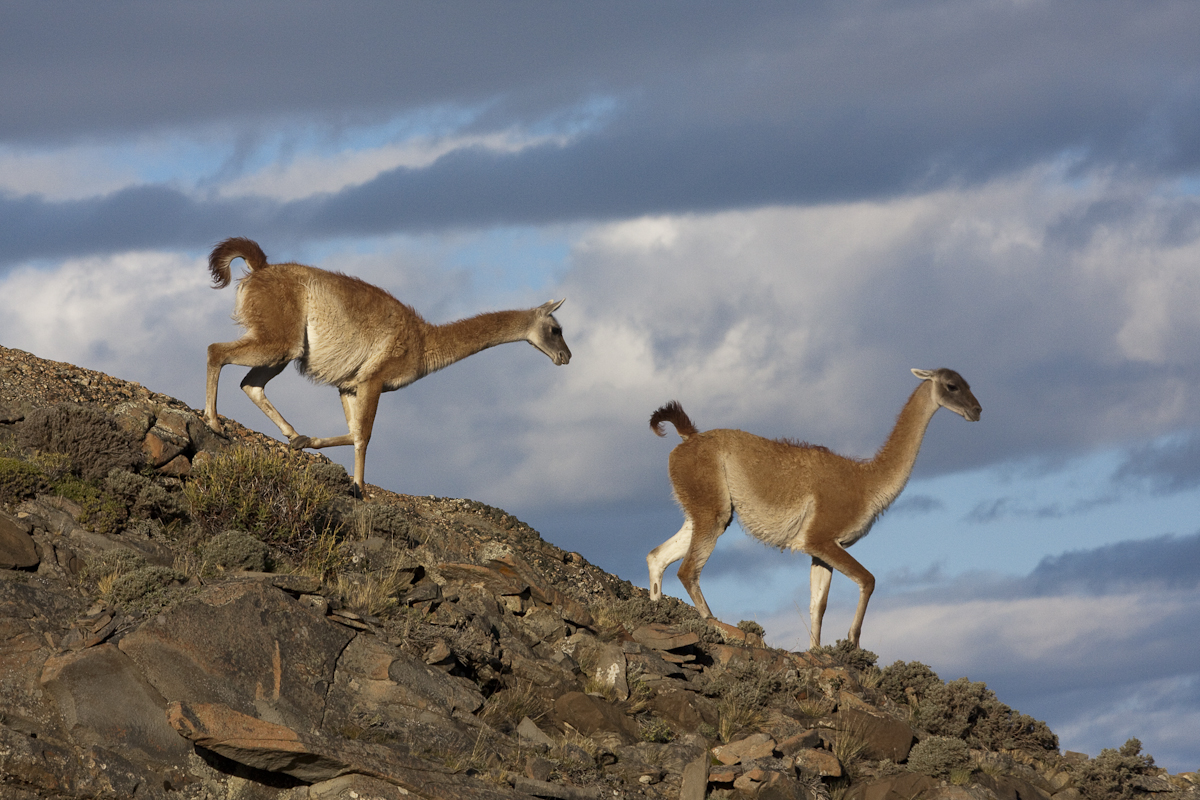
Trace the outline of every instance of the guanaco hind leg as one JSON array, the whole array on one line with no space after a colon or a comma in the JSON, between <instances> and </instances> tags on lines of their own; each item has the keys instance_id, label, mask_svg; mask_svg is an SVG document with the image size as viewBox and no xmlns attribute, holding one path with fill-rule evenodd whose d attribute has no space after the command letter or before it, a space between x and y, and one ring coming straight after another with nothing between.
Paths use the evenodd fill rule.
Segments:
<instances>
[{"instance_id":1,"label":"guanaco hind leg","mask_svg":"<svg viewBox=\"0 0 1200 800\"><path fill-rule=\"evenodd\" d=\"M647 556L647 562L649 570L651 600L658 601L662 595L661 587L662 577L667 567L684 556L687 552L691 542L693 528L691 518L686 518L684 524L676 534L653 550Z\"/></svg>"}]
</instances>

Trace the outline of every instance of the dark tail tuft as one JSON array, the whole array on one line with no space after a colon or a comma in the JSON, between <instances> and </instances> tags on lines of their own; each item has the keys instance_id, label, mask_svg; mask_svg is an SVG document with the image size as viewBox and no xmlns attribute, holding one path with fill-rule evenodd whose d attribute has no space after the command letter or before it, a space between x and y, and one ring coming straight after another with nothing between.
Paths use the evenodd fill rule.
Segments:
<instances>
[{"instance_id":1,"label":"dark tail tuft","mask_svg":"<svg viewBox=\"0 0 1200 800\"><path fill-rule=\"evenodd\" d=\"M210 255L209 262L209 270L213 277L213 288L219 289L228 286L231 280L230 263L237 258L242 258L252 271L264 268L268 265L266 256L258 244L251 239L240 237L234 237L225 240L216 246Z\"/></svg>"},{"instance_id":2,"label":"dark tail tuft","mask_svg":"<svg viewBox=\"0 0 1200 800\"><path fill-rule=\"evenodd\" d=\"M669 422L673 424L681 438L685 439L700 433L677 401L670 401L652 414L650 420L650 428L659 436L665 436L661 426L663 422Z\"/></svg>"}]
</instances>

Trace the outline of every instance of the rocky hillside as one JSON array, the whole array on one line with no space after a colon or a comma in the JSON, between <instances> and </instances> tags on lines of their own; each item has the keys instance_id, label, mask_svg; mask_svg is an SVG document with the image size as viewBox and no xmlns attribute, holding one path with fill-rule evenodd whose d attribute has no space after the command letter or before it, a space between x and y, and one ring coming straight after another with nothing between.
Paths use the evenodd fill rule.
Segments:
<instances>
[{"instance_id":1,"label":"rocky hillside","mask_svg":"<svg viewBox=\"0 0 1200 800\"><path fill-rule=\"evenodd\" d=\"M880 668L871 653L842 645L801 654L764 647L757 625L706 623L678 600L650 604L645 592L556 547L506 512L466 500L408 497L371 487L372 503L353 499L345 471L317 455L297 454L230 421L228 438L213 436L186 404L110 376L0 348L0 798L364 799L645 798L1045 799L1200 798L1197 774L1166 775L1134 740L1094 758L1062 752L1047 726L1004 705L981 682L944 681L916 661Z\"/></svg>"}]
</instances>

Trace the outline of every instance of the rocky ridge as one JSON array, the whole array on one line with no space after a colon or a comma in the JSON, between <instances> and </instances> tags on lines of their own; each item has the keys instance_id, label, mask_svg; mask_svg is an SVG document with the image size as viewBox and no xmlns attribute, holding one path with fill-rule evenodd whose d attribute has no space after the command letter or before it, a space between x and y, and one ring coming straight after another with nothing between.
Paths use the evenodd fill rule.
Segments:
<instances>
[{"instance_id":1,"label":"rocky ridge","mask_svg":"<svg viewBox=\"0 0 1200 800\"><path fill-rule=\"evenodd\" d=\"M669 598L652 605L644 591L555 546L506 512L466 500L404 496L370 486L371 504L352 499L345 471L317 455L291 453L283 444L228 421L226 438L213 435L185 403L108 376L0 346L0 798L281 798L674 798L735 797L888 800L895 798L1200 798L1197 774L1167 775L1132 742L1095 758L1059 751L1052 733L965 679L947 684L916 663L878 669L871 654L843 646L799 653L764 647L758 626L703 622L690 607ZM241 447L285 460L289 472L315 476L327 494L326 535L300 554L246 529L208 530L187 487L208 480L205 470ZM83 481L79 443L61 435L62 457L28 447L34 428L78 425L83 418L98 431L108 422L134 445L136 461Z\"/></svg>"}]
</instances>

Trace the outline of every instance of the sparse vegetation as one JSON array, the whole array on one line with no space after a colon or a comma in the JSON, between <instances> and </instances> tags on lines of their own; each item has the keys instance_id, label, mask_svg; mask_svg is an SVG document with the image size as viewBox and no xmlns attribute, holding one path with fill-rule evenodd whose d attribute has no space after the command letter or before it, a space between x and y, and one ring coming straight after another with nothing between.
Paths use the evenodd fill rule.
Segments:
<instances>
[{"instance_id":1,"label":"sparse vegetation","mask_svg":"<svg viewBox=\"0 0 1200 800\"><path fill-rule=\"evenodd\" d=\"M698 622L706 628L710 628L699 616L695 609L674 597L666 596L656 602L644 595L638 594L626 599L613 601L596 608L593 614L601 628L610 630L620 625L630 632L645 625L654 624L678 625L689 622Z\"/></svg>"},{"instance_id":2,"label":"sparse vegetation","mask_svg":"<svg viewBox=\"0 0 1200 800\"><path fill-rule=\"evenodd\" d=\"M337 576L337 594L350 610L374 616L379 616L389 612L397 606L397 594L409 585L408 580L397 568L393 567L353 575L341 574Z\"/></svg>"},{"instance_id":3,"label":"sparse vegetation","mask_svg":"<svg viewBox=\"0 0 1200 800\"><path fill-rule=\"evenodd\" d=\"M14 424L0 430L0 503L54 492L79 506L45 497L29 509L43 519L34 535L45 564L36 577L22 573L5 580L59 581L75 595L55 636L76 626L63 648L100 640L121 641L151 616L198 591L226 592L192 586L219 583L226 572L288 570L321 578L320 599L299 588L298 615L329 613L328 626L370 627L374 647L394 646L456 680L470 681L486 699L469 734L437 738L401 712L372 704L369 691L354 695L355 711L339 710L323 733L387 746L409 757L435 759L439 766L497 781L528 768L522 756L536 755L539 778L566 785L629 788L621 762L652 764L671 776L637 788L647 797L676 796L681 754L708 746L764 731L780 744L792 736L837 757L845 772L839 779L796 772L767 757L757 764L787 791L830 800L880 789L889 778L925 786L924 774L982 796L992 777L1042 778L1084 800L1132 800L1154 794L1168 800L1191 796L1168 786L1136 738L1085 763L1054 755L1058 740L1045 725L1006 706L983 684L963 678L946 684L926 664L899 662L880 670L875 654L843 640L808 654L708 646L737 643L674 597L655 602L627 582L606 583L577 558L539 542L536 532L500 510L467 501L423 498L368 505L350 499L346 470L283 450L233 450L196 459L188 479L112 466L105 474L84 476L67 452L16 447ZM548 634L546 596L527 589L521 600L440 572L441 561L483 563L506 554L524 562L553 588L584 604L597 623L594 636L572 616ZM667 667L640 645L626 647L628 699L589 679L598 653L650 622L698 633L700 645L660 653ZM550 715L557 692L595 689L638 724L636 743L620 745L603 735L583 736L567 721ZM880 731L836 710L863 704L877 717L898 712L882 695L899 704L922 739L902 764L866 757L868 742ZM528 716L555 741L550 748L517 739L514 730ZM685 674L691 710L682 718L659 694L679 688ZM711 798L749 796L723 781L709 788ZM79 511L78 521L108 537L83 536L63 515ZM66 410L63 425L78 425L88 412ZM739 630L764 635L758 623L742 620ZM420 712L430 719L439 715L434 703ZM270 580L282 588L310 582Z\"/></svg>"},{"instance_id":4,"label":"sparse vegetation","mask_svg":"<svg viewBox=\"0 0 1200 800\"><path fill-rule=\"evenodd\" d=\"M487 697L478 717L503 733L512 733L524 718L528 717L535 723L548 713L550 706L544 697L534 689L531 683L500 689Z\"/></svg>"},{"instance_id":5,"label":"sparse vegetation","mask_svg":"<svg viewBox=\"0 0 1200 800\"><path fill-rule=\"evenodd\" d=\"M217 455L198 466L185 486L184 495L193 519L209 537L225 530L236 529L251 533L289 557L299 560L325 536L335 532L338 526L333 518L332 502L336 494L328 483L317 479L307 462L290 454L250 448L236 448Z\"/></svg>"}]
</instances>

